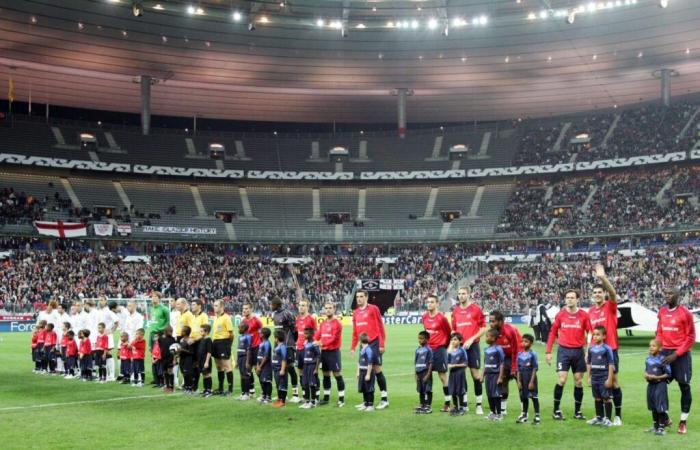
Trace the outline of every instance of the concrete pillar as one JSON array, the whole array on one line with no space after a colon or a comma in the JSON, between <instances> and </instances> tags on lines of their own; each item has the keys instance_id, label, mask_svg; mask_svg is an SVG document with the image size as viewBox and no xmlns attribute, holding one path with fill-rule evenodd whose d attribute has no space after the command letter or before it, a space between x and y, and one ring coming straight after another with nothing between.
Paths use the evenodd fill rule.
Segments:
<instances>
[{"instance_id":1,"label":"concrete pillar","mask_svg":"<svg viewBox=\"0 0 700 450\"><path fill-rule=\"evenodd\" d=\"M660 78L661 82L661 94L662 102L663 106L668 107L671 105L671 78L672 74L670 69L661 69L661 74Z\"/></svg>"},{"instance_id":2,"label":"concrete pillar","mask_svg":"<svg viewBox=\"0 0 700 450\"><path fill-rule=\"evenodd\" d=\"M140 80L141 88L141 113L142 135L149 135L151 118L151 105L150 105L152 77L148 75L142 75Z\"/></svg>"},{"instance_id":3,"label":"concrete pillar","mask_svg":"<svg viewBox=\"0 0 700 450\"><path fill-rule=\"evenodd\" d=\"M406 99L408 91L406 88L397 88L397 94L398 102L397 100L398 114L398 134L401 139L405 138L406 128Z\"/></svg>"}]
</instances>

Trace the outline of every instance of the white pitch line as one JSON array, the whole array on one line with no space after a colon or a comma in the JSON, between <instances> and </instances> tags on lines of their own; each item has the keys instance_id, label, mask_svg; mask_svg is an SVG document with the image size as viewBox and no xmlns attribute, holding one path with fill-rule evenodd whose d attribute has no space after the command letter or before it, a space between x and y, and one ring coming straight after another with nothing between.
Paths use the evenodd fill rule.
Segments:
<instances>
[{"instance_id":1,"label":"white pitch line","mask_svg":"<svg viewBox=\"0 0 700 450\"><path fill-rule=\"evenodd\" d=\"M169 397L164 394L156 394L154 395L147 395L123 397L99 400L94 400L78 401L58 403L52 403L35 405L19 406L0 408L0 412L28 409L46 408L64 406L87 404L100 403L113 402L136 399L156 398L163 397Z\"/></svg>"}]
</instances>

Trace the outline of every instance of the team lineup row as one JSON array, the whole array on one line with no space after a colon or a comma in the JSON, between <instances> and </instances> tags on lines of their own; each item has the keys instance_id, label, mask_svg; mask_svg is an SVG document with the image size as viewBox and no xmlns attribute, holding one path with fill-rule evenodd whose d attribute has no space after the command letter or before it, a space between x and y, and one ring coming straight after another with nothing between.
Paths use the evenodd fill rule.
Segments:
<instances>
[{"instance_id":1,"label":"team lineup row","mask_svg":"<svg viewBox=\"0 0 700 450\"><path fill-rule=\"evenodd\" d=\"M203 395L230 395L233 391L233 369L238 367L241 384L240 401L255 395L255 375L262 390L261 403L272 403L272 381L277 387L276 408L286 405L288 382L292 389L292 402L302 402L301 408L309 409L330 402L331 374L336 379L339 407L345 405L345 382L342 375L340 353L342 325L335 317L335 306L330 303L325 306L326 319L318 326L304 301L299 302L297 317L277 299L272 302L274 331L264 327L248 305L244 305L236 358L232 362L233 326L220 301L214 303L216 317L211 327L198 302L175 301L176 322L173 328L169 309L163 305L159 294L154 293L150 339L155 383L170 392L175 386L178 371L182 372L184 393L190 394L198 389L200 376L204 385ZM429 295L414 361L420 404L415 413L432 413L432 373L437 371L446 400L441 410L459 416L468 410L466 398L466 372L473 378L477 414L483 414L482 401L484 381L490 413L487 418L498 422L506 414L510 380L516 379L522 407L517 423L527 423L529 403L533 404L535 415L533 423L540 423L537 378L538 358L531 348L533 338L528 335L521 337L517 329L505 323L502 313L491 312L487 325L482 309L471 301L468 288L461 288L450 322L438 309L438 298ZM595 274L601 283L593 288L592 295L595 305L587 312L578 307L579 293L574 289L564 292L565 306L554 319L546 348L546 363L551 364L554 341L559 343L556 362L557 380L554 390L553 419L564 420L560 405L569 371L573 372L575 419L582 419L583 379L586 372L595 398L596 417L588 422L592 425L622 425L622 392L618 382L617 295L602 266L596 266ZM691 349L695 339L693 317L687 309L678 305L678 292L669 288L664 293L667 303L659 312L657 336L650 344L650 354L646 361L647 401L654 422L653 431L663 435L670 422L668 415L667 381L676 380L681 390L681 413L678 432L685 435L690 405ZM63 370L74 370L76 361L80 361L82 378L90 377L93 364L98 372L98 380L106 380L111 357L108 330L116 328L116 323L100 323L92 349L89 329L81 330L80 347L71 337L70 323L64 324L64 337L59 348L52 325L40 319L32 344L36 370L55 370L57 362L65 361ZM386 338L381 313L377 307L368 303L367 292L357 291L357 307L353 313L352 352L361 344L356 374L363 401L357 408L364 411L374 411L375 381L380 392L379 410L388 407L387 382L381 368ZM142 385L144 380L145 331L138 328L133 339L124 330L119 347L123 381ZM483 336L487 344L482 368L479 342ZM212 372L215 364L218 377L218 390L212 390ZM114 313L112 306L100 305ZM323 373L322 386L317 374Z\"/></svg>"}]
</instances>

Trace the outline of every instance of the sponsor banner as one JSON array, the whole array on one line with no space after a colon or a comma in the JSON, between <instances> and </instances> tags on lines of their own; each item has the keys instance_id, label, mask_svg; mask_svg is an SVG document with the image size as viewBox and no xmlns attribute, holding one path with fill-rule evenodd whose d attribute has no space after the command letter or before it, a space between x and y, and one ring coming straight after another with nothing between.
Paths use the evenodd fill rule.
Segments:
<instances>
[{"instance_id":1,"label":"sponsor banner","mask_svg":"<svg viewBox=\"0 0 700 450\"><path fill-rule=\"evenodd\" d=\"M132 225L130 224L120 224L118 225L117 226L117 233L123 236L132 234Z\"/></svg>"},{"instance_id":2,"label":"sponsor banner","mask_svg":"<svg viewBox=\"0 0 700 450\"><path fill-rule=\"evenodd\" d=\"M0 332L29 332L33 331L35 325L35 321L0 321Z\"/></svg>"},{"instance_id":3,"label":"sponsor banner","mask_svg":"<svg viewBox=\"0 0 700 450\"><path fill-rule=\"evenodd\" d=\"M111 236L113 233L113 225L111 224L105 224L99 223L93 225L94 232L96 236Z\"/></svg>"},{"instance_id":4,"label":"sponsor banner","mask_svg":"<svg viewBox=\"0 0 700 450\"><path fill-rule=\"evenodd\" d=\"M340 321L343 326L352 326L352 316L348 315L349 316L337 316L336 318ZM274 325L272 318L266 315L264 316L260 316L262 322L264 326L268 326L273 327ZM320 324L326 320L325 316L312 315L318 324ZM242 319L239 315L232 317L232 320L237 327Z\"/></svg>"},{"instance_id":5,"label":"sponsor banner","mask_svg":"<svg viewBox=\"0 0 700 450\"><path fill-rule=\"evenodd\" d=\"M0 321L32 321L33 319L33 315L29 314L17 314L15 315L0 315Z\"/></svg>"},{"instance_id":6,"label":"sponsor banner","mask_svg":"<svg viewBox=\"0 0 700 450\"><path fill-rule=\"evenodd\" d=\"M390 325L391 324L400 324L413 325L422 324L422 315L411 315L393 316L384 316L383 319L384 324Z\"/></svg>"},{"instance_id":7,"label":"sponsor banner","mask_svg":"<svg viewBox=\"0 0 700 450\"><path fill-rule=\"evenodd\" d=\"M190 227L168 226L143 226L142 231L146 233L153 233L176 234L199 235L217 235L217 228L201 227Z\"/></svg>"},{"instance_id":8,"label":"sponsor banner","mask_svg":"<svg viewBox=\"0 0 700 450\"><path fill-rule=\"evenodd\" d=\"M63 238L67 238L87 236L87 224L81 223L74 223L59 221L55 222L35 221L34 224L39 234Z\"/></svg>"}]
</instances>

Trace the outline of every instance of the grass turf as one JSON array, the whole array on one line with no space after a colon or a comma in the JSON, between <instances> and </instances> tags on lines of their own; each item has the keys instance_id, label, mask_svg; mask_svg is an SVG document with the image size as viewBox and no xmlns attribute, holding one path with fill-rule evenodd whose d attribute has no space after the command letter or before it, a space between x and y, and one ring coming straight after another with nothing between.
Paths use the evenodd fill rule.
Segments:
<instances>
[{"instance_id":1,"label":"grass turf","mask_svg":"<svg viewBox=\"0 0 700 450\"><path fill-rule=\"evenodd\" d=\"M355 362L347 348L351 331L346 327L343 357L347 404L342 410L335 407L336 394L334 380L330 406L303 411L291 403L279 410L252 402L239 402L229 398L186 397L178 393L166 395L151 387L135 388L114 383L102 385L33 374L29 351L30 334L24 333L0 334L0 435L4 449L24 448L171 448L206 449L218 447L297 448L462 448L469 446L528 449L565 448L571 449L604 447L617 449L670 447L681 448L700 448L695 430L699 422L691 414L688 435L676 435L679 412L679 391L676 383L669 385L670 415L674 422L667 436L659 437L644 433L651 424L651 416L646 407L646 383L642 377L649 334L620 338L621 382L623 393L623 427L602 429L573 420L573 381L570 375L563 397L562 408L568 420L558 423L551 419L554 367L545 365L543 345L534 346L540 358L539 388L543 422L538 426L514 423L519 410L515 382L511 383L509 414L503 423L492 423L474 414L473 384L469 381L470 413L462 417L452 417L436 411L442 402L439 380L435 376L434 413L428 416L416 416L411 409L418 403L411 363L420 326L394 325L387 328L387 351L384 360L391 406L386 410L363 414L352 407L362 400L356 391ZM593 416L593 399L586 385L583 410L588 419ZM238 395L239 381L236 372L234 393Z\"/></svg>"}]
</instances>

